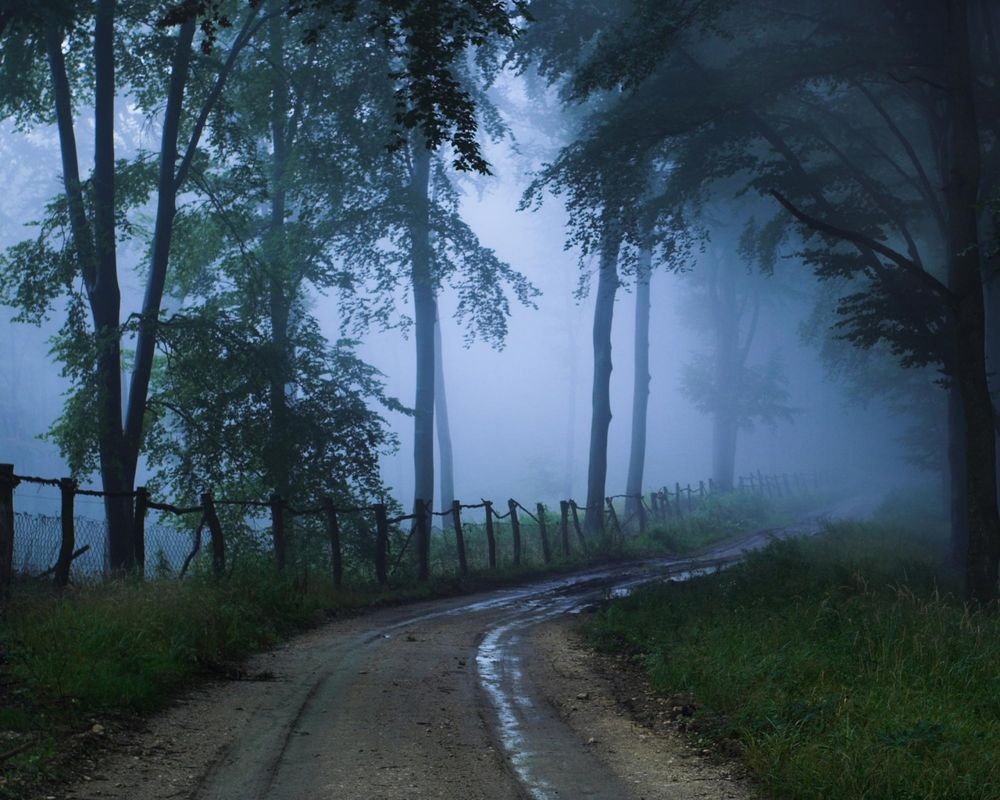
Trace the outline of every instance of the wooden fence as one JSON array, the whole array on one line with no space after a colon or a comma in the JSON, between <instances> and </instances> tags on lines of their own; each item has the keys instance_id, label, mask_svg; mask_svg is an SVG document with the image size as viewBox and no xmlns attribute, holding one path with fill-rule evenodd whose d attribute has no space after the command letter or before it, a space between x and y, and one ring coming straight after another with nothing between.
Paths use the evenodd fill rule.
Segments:
<instances>
[{"instance_id":1,"label":"wooden fence","mask_svg":"<svg viewBox=\"0 0 1000 800\"><path fill-rule=\"evenodd\" d=\"M523 528L525 518L533 521L544 564L552 564L556 547L564 559L571 557L574 539L579 551L587 551L586 513L600 513L599 530L608 531L621 542L628 531L641 533L652 523L683 518L717 490L712 480L682 486L675 482L673 490L666 486L645 495L619 495L606 497L605 502L588 508L571 499L559 501L559 521L549 515L543 503L535 503L533 512L512 497L506 503L507 511L501 514L490 500L468 505L455 500L450 507L436 512L424 501L417 501L414 513L390 516L387 503L338 508L331 497L323 497L312 507L296 508L275 493L267 501L218 499L210 492L202 493L198 506L182 507L154 500L144 486L118 496L130 497L134 505L134 524L131 539L138 574L143 574L146 562L146 517L151 510L181 517L199 515L191 549L179 571L182 577L201 550L207 530L212 574L221 579L227 570L227 543L217 509L232 506L269 514L275 569L285 571L289 551L288 523L298 518L316 518L324 527L334 585L343 586L344 558L340 527L344 515L364 515L374 530L373 575L380 586L388 584L390 572L389 532L404 523L411 523L392 569L398 566L412 539L416 540L417 578L425 582L431 575L431 529L435 516L452 529L458 573L464 576L470 571L463 511L482 510L487 549L486 560L489 570L498 569L497 528L506 519L511 534L511 562L514 567L522 566L524 554ZM15 474L13 465L0 463L0 606L8 600L13 573L15 488L21 483L55 486L60 491L60 545L55 563L40 576L52 575L56 587L68 585L72 562L90 547L76 548L74 501L77 496L112 497L103 491L81 489L72 478L53 479ZM759 471L738 478L737 491L776 497L819 488L818 475L764 475Z\"/></svg>"}]
</instances>

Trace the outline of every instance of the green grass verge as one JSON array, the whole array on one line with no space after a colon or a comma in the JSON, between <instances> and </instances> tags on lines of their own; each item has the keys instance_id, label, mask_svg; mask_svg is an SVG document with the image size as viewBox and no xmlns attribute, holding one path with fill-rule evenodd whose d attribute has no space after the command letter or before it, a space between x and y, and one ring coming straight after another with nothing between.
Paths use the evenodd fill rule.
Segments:
<instances>
[{"instance_id":1,"label":"green grass verge","mask_svg":"<svg viewBox=\"0 0 1000 800\"><path fill-rule=\"evenodd\" d=\"M818 510L829 498L813 495L798 495L776 498L767 498L756 494L733 493L707 496L693 512L653 523L644 535L626 538L625 551L633 555L658 554L686 555L700 551L722 542L761 530L785 525L806 513Z\"/></svg>"},{"instance_id":2,"label":"green grass verge","mask_svg":"<svg viewBox=\"0 0 1000 800\"><path fill-rule=\"evenodd\" d=\"M869 524L836 524L820 539L779 543L724 572L683 583L656 586L610 605L587 629L592 642L602 650L631 650L640 656L656 689L667 694L690 692L699 703L697 728L703 735L738 741L747 765L759 776L770 796L781 798L905 798L996 799L1000 794L1000 621L995 612L972 612L954 598L949 576L941 566L945 549L941 524L926 516L880 520Z\"/></svg>"}]
</instances>

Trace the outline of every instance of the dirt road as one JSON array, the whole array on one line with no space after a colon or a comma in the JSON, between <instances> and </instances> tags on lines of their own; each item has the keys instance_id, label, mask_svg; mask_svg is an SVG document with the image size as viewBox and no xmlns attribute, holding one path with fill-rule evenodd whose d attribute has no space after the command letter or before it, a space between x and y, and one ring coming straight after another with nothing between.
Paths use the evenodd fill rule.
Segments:
<instances>
[{"instance_id":1,"label":"dirt road","mask_svg":"<svg viewBox=\"0 0 1000 800\"><path fill-rule=\"evenodd\" d=\"M332 622L248 663L246 672L257 679L208 685L182 699L108 760L90 769L64 795L71 798L258 800L449 798L455 800L522 798L749 798L750 788L735 766L699 757L674 734L654 733L632 720L615 701L609 683L571 633L574 615L607 597L653 579L677 579L739 558L745 549L761 547L773 536L807 532L817 526L810 521L774 534L758 534L693 561L657 560L592 570L519 588L380 611L359 618Z\"/></svg>"}]
</instances>

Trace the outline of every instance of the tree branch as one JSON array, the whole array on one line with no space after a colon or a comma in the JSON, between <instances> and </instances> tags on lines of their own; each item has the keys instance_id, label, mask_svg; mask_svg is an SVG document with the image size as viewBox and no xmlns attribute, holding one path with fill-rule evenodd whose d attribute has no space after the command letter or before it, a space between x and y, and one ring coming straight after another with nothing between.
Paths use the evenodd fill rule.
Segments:
<instances>
[{"instance_id":1,"label":"tree branch","mask_svg":"<svg viewBox=\"0 0 1000 800\"><path fill-rule=\"evenodd\" d=\"M915 262L891 248L864 234L831 224L817 218L801 210L777 190L772 190L768 193L777 200L788 212L805 225L827 236L843 240L876 253L894 263L917 281L950 304L954 299L952 292L941 282L923 269Z\"/></svg>"},{"instance_id":2,"label":"tree branch","mask_svg":"<svg viewBox=\"0 0 1000 800\"><path fill-rule=\"evenodd\" d=\"M208 119L227 81L235 66L238 55L246 44L257 32L264 23L275 14L259 16L260 4L252 6L245 25L236 38L210 92L202 105L191 135L187 148L176 173L174 188L178 191L186 178L197 151L201 136Z\"/></svg>"},{"instance_id":3,"label":"tree branch","mask_svg":"<svg viewBox=\"0 0 1000 800\"><path fill-rule=\"evenodd\" d=\"M852 81L855 88L862 93L883 120L890 131L899 142L914 168L916 172L923 190L924 197L928 202L941 230L948 230L943 210L925 169L914 147L892 117L875 97L872 92L859 81Z\"/></svg>"}]
</instances>

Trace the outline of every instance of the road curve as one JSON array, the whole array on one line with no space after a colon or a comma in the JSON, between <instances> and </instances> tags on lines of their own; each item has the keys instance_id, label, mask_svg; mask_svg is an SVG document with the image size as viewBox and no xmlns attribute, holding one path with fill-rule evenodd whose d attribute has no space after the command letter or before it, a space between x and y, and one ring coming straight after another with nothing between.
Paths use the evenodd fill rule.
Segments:
<instances>
[{"instance_id":1,"label":"road curve","mask_svg":"<svg viewBox=\"0 0 1000 800\"><path fill-rule=\"evenodd\" d=\"M819 516L781 530L757 533L692 559L659 559L600 567L526 586L378 611L355 619L334 621L272 652L251 659L247 673L260 679L210 685L194 693L157 718L119 754L67 790L66 798L188 798L195 800L299 800L318 798L435 798L501 800L508 798L627 798L724 796L675 791L668 795L632 776L626 778L616 764L588 742L546 698L532 636L547 623L652 580L683 579L698 571L726 565L775 538L810 533L819 527Z\"/></svg>"}]
</instances>

